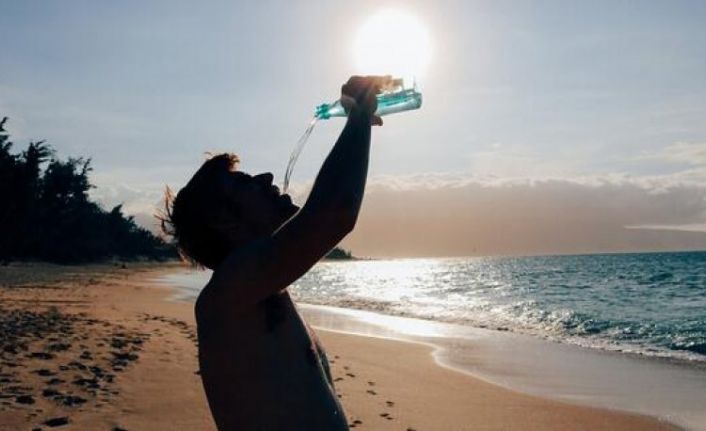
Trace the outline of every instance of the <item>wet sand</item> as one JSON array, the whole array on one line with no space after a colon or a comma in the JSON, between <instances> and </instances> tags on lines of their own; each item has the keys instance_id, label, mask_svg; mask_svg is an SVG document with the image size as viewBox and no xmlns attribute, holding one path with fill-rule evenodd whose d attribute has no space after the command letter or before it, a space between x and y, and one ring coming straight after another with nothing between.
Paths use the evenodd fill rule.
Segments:
<instances>
[{"instance_id":1,"label":"wet sand","mask_svg":"<svg viewBox=\"0 0 706 431\"><path fill-rule=\"evenodd\" d=\"M151 281L156 275L179 268L176 264L150 265L63 267L41 264L0 266L0 430L60 429L123 430L214 430L198 374L195 327L190 303L169 301L172 291ZM572 405L517 393L436 365L430 354L430 346L326 331L319 331L332 363L333 377L352 428L374 430L485 430L504 429L571 430L663 430L675 428L648 417Z\"/></svg>"}]
</instances>

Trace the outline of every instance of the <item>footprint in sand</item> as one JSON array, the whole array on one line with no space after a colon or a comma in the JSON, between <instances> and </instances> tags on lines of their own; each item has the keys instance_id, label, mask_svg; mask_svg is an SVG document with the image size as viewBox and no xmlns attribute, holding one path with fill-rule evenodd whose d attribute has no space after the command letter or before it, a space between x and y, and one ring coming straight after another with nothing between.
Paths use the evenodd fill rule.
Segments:
<instances>
[{"instance_id":1,"label":"footprint in sand","mask_svg":"<svg viewBox=\"0 0 706 431\"><path fill-rule=\"evenodd\" d=\"M57 418L52 418L45 421L44 424L50 427L57 427L61 426L66 425L70 422L68 417L55 417Z\"/></svg>"},{"instance_id":2,"label":"footprint in sand","mask_svg":"<svg viewBox=\"0 0 706 431\"><path fill-rule=\"evenodd\" d=\"M30 395L20 395L15 398L15 402L19 404L34 404L35 402L34 398Z\"/></svg>"},{"instance_id":3,"label":"footprint in sand","mask_svg":"<svg viewBox=\"0 0 706 431\"><path fill-rule=\"evenodd\" d=\"M363 422L360 420L356 419L350 424L349 425L350 428L354 428L358 426L358 425L362 425Z\"/></svg>"},{"instance_id":4,"label":"footprint in sand","mask_svg":"<svg viewBox=\"0 0 706 431\"><path fill-rule=\"evenodd\" d=\"M48 398L62 395L60 392L54 389L50 388L47 388L43 390L42 395L43 396Z\"/></svg>"}]
</instances>

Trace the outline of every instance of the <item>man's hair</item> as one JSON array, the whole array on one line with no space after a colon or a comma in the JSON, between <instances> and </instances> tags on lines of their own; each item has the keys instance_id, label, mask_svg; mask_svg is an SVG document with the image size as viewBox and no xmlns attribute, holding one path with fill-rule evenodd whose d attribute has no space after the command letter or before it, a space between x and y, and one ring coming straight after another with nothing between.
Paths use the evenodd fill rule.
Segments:
<instances>
[{"instance_id":1,"label":"man's hair","mask_svg":"<svg viewBox=\"0 0 706 431\"><path fill-rule=\"evenodd\" d=\"M240 159L234 154L222 153L211 157L202 165L187 184L175 195L169 187L166 188L163 212L158 215L163 233L173 237L180 255L183 259L197 266L203 266L213 269L228 255L232 246L224 233L236 226L239 210L235 204L227 199L224 193L223 175L236 169Z\"/></svg>"}]
</instances>

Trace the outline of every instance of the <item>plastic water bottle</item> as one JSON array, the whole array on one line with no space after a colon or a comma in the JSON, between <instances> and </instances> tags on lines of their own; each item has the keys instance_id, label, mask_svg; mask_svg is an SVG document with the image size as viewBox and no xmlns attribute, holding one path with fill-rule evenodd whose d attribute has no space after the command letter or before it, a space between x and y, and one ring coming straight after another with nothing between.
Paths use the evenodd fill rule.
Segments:
<instances>
[{"instance_id":1,"label":"plastic water bottle","mask_svg":"<svg viewBox=\"0 0 706 431\"><path fill-rule=\"evenodd\" d=\"M383 89L380 93L376 95L378 106L375 114L381 116L420 108L422 104L422 97L421 93L417 91L416 83L410 89L405 89L403 83L403 79L394 79L390 85ZM283 184L283 191L286 192L289 186L291 176L295 165L304 147L318 120L324 120L334 117L346 117L347 113L339 101L328 104L322 104L316 107L314 117L303 134L297 142L290 156L285 172Z\"/></svg>"},{"instance_id":2,"label":"plastic water bottle","mask_svg":"<svg viewBox=\"0 0 706 431\"><path fill-rule=\"evenodd\" d=\"M420 108L422 104L422 94L418 91L415 83L412 88L406 89L405 90L402 79L394 79L390 87L384 89L376 96L378 105L375 115L381 116ZM348 115L339 100L332 103L318 105L315 110L314 117L319 120L325 120L334 117L344 117Z\"/></svg>"}]
</instances>

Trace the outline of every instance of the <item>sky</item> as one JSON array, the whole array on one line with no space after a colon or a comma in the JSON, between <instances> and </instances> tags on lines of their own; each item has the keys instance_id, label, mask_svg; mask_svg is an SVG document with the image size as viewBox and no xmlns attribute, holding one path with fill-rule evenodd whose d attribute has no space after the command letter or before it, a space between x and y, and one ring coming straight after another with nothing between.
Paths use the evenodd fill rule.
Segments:
<instances>
[{"instance_id":1,"label":"sky","mask_svg":"<svg viewBox=\"0 0 706 431\"><path fill-rule=\"evenodd\" d=\"M374 130L369 185L357 228L343 243L357 254L373 256L426 256L605 252L640 250L706 249L706 25L706 3L695 1L354 1L162 2L3 1L0 17L0 114L11 117L7 127L19 148L31 140L46 139L61 157L84 156L93 158L93 196L107 207L118 204L148 227L166 184L178 190L200 165L206 152L236 152L242 159L241 169L253 173L271 171L280 185L290 151L311 118L315 105L336 100L340 86L352 74L364 72L355 63L354 41L367 20L381 10L399 10L416 16L429 35L430 62L416 77L425 101L421 110L385 117L385 126ZM300 203L344 123L340 118L319 123L294 172L294 194Z\"/></svg>"}]
</instances>

